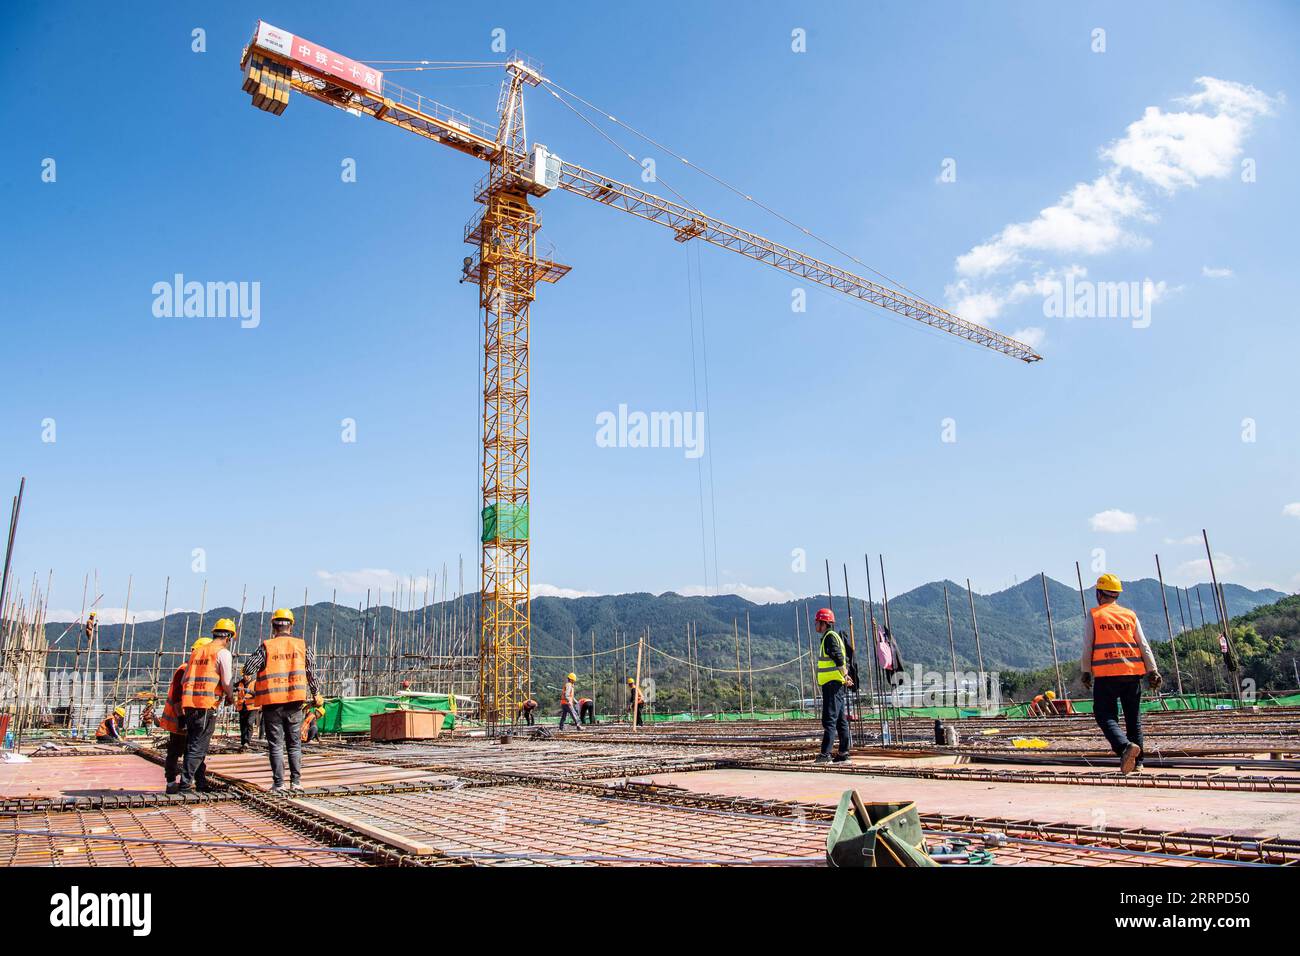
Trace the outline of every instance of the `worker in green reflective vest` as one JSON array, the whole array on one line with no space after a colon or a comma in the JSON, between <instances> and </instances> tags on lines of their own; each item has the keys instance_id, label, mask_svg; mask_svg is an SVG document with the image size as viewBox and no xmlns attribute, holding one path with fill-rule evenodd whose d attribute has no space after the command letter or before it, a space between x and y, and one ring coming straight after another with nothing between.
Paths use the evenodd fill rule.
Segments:
<instances>
[{"instance_id":1,"label":"worker in green reflective vest","mask_svg":"<svg viewBox=\"0 0 1300 956\"><path fill-rule=\"evenodd\" d=\"M842 638L834 629L835 620L833 612L827 607L817 610L814 627L821 639L819 656L816 667L816 678L822 694L822 721L823 733L820 753L814 763L844 762L848 759L851 746L845 687L853 685L848 673L848 659ZM838 751L832 759L832 742L838 736Z\"/></svg>"}]
</instances>

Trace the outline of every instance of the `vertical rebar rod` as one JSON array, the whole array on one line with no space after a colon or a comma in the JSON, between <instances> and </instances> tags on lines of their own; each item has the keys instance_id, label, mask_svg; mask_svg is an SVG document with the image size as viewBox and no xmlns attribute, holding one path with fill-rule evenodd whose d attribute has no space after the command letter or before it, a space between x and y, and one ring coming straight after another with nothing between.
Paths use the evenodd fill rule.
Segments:
<instances>
[{"instance_id":1,"label":"vertical rebar rod","mask_svg":"<svg viewBox=\"0 0 1300 956\"><path fill-rule=\"evenodd\" d=\"M1049 634L1049 640L1051 647L1057 683L1057 695L1064 699L1065 695L1056 644L1054 636L1054 627L1047 586L1045 572L1040 572L1040 576L1043 590Z\"/></svg>"},{"instance_id":2,"label":"vertical rebar rod","mask_svg":"<svg viewBox=\"0 0 1300 956\"><path fill-rule=\"evenodd\" d=\"M1155 556L1162 601L1163 610L1166 622L1170 648L1173 660L1177 687L1179 696L1183 696L1183 686L1180 667L1167 600L1160 559L1158 553Z\"/></svg>"}]
</instances>

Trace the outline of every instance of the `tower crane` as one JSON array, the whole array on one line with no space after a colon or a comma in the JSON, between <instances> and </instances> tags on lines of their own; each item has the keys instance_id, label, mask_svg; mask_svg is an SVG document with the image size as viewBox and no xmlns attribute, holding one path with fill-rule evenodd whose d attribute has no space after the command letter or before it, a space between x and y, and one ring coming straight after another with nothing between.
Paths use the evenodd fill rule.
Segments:
<instances>
[{"instance_id":1,"label":"tower crane","mask_svg":"<svg viewBox=\"0 0 1300 956\"><path fill-rule=\"evenodd\" d=\"M530 310L538 284L562 279L571 268L538 253L537 236L541 223L532 201L558 189L669 228L677 242L704 241L1030 364L1042 360L1027 344L960 317L921 298L875 282L690 207L566 161L526 136L523 91L547 82L539 65L519 53L508 55L494 126L391 82L384 72L261 21L240 59L252 106L279 116L286 108L291 90L356 115L369 116L486 162L488 171L475 188L475 200L483 207L464 228L464 238L474 252L464 260L461 279L477 281L483 325L482 497L479 640L479 713L490 729L513 721L530 690L529 369Z\"/></svg>"}]
</instances>

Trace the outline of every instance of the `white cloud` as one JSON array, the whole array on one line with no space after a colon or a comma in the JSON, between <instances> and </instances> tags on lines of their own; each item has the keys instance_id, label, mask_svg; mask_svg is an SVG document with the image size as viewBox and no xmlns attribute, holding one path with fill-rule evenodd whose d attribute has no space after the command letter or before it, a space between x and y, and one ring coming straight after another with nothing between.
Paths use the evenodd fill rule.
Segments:
<instances>
[{"instance_id":1,"label":"white cloud","mask_svg":"<svg viewBox=\"0 0 1300 956\"><path fill-rule=\"evenodd\" d=\"M127 609L118 607L116 608L95 608L96 618L101 625L123 624L127 617ZM77 609L50 609L47 614L46 620L51 623L70 623L82 619L82 612ZM161 619L163 615L162 609L138 609L129 610L129 618L138 624ZM196 613L193 609L171 608L167 610L168 615L180 613Z\"/></svg>"},{"instance_id":2,"label":"white cloud","mask_svg":"<svg viewBox=\"0 0 1300 956\"><path fill-rule=\"evenodd\" d=\"M1201 537L1197 535L1189 535L1179 538L1172 538L1168 537L1164 538L1164 543L1171 545L1181 545L1185 546L1198 545L1202 543Z\"/></svg>"},{"instance_id":3,"label":"white cloud","mask_svg":"<svg viewBox=\"0 0 1300 956\"><path fill-rule=\"evenodd\" d=\"M543 583L535 583L530 586L530 593L533 598L542 597L577 598L598 596L598 592L586 591L561 587Z\"/></svg>"},{"instance_id":4,"label":"white cloud","mask_svg":"<svg viewBox=\"0 0 1300 956\"><path fill-rule=\"evenodd\" d=\"M1300 518L1300 502L1295 502L1285 505L1282 511L1283 515L1286 516Z\"/></svg>"},{"instance_id":5,"label":"white cloud","mask_svg":"<svg viewBox=\"0 0 1300 956\"><path fill-rule=\"evenodd\" d=\"M1173 577L1190 584L1211 580L1210 561L1204 557L1183 563L1176 568ZM1227 580L1229 576L1243 571L1247 564L1225 553L1214 553L1214 572L1221 583Z\"/></svg>"},{"instance_id":6,"label":"white cloud","mask_svg":"<svg viewBox=\"0 0 1300 956\"><path fill-rule=\"evenodd\" d=\"M379 596L380 592L393 593L400 586L404 590L411 588L418 592L423 591L427 584L431 589L434 583L424 575L409 575L386 569L360 569L335 571L316 570L315 576L324 586L338 590L341 594L358 595L370 590L375 601L380 600Z\"/></svg>"},{"instance_id":7,"label":"white cloud","mask_svg":"<svg viewBox=\"0 0 1300 956\"><path fill-rule=\"evenodd\" d=\"M1041 284L1052 281L1053 269L1043 273L1043 257L1090 256L1149 245L1150 241L1133 230L1138 225L1156 220L1150 200L1195 187L1206 180L1226 178L1233 170L1257 118L1273 113L1284 97L1271 97L1249 85L1202 76L1195 81L1200 91L1174 101L1185 109L1167 112L1156 106L1147 106L1140 119L1128 125L1123 136L1098 150L1105 165L1096 179L1077 183L1030 220L1008 224L1000 232L957 258L955 268L961 279L947 289L954 312L980 322L996 319L1006 307L1033 291L1046 294ZM1031 283L1021 280L1003 287L975 288L969 280L984 280L1031 262L1039 273Z\"/></svg>"},{"instance_id":8,"label":"white cloud","mask_svg":"<svg viewBox=\"0 0 1300 956\"><path fill-rule=\"evenodd\" d=\"M1100 532L1113 533L1123 533L1136 531L1138 524L1137 515L1117 509L1109 509L1093 515L1089 520L1091 530Z\"/></svg>"},{"instance_id":9,"label":"white cloud","mask_svg":"<svg viewBox=\"0 0 1300 956\"><path fill-rule=\"evenodd\" d=\"M1214 279L1231 278L1235 275L1231 268L1202 266L1202 276Z\"/></svg>"},{"instance_id":10,"label":"white cloud","mask_svg":"<svg viewBox=\"0 0 1300 956\"><path fill-rule=\"evenodd\" d=\"M757 604L782 603L792 601L795 597L794 593L769 586L753 586L742 583L729 583L712 590L693 585L677 590L684 596L705 596L711 594L733 594Z\"/></svg>"},{"instance_id":11,"label":"white cloud","mask_svg":"<svg viewBox=\"0 0 1300 956\"><path fill-rule=\"evenodd\" d=\"M1011 333L1011 338L1018 340L1031 348L1036 349L1040 347L1045 339L1046 335L1046 331L1040 327L1026 327L1015 331Z\"/></svg>"}]
</instances>

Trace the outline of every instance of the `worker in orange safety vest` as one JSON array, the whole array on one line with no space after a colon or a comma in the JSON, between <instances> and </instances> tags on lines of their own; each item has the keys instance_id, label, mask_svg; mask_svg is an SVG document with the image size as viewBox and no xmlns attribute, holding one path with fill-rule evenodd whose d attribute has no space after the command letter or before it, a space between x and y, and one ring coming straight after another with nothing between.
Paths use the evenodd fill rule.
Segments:
<instances>
[{"instance_id":1,"label":"worker in orange safety vest","mask_svg":"<svg viewBox=\"0 0 1300 956\"><path fill-rule=\"evenodd\" d=\"M1143 754L1143 738L1141 724L1141 680L1145 676L1153 690L1158 690L1162 681L1155 659L1137 616L1133 611L1117 604L1123 585L1116 575L1104 573L1098 579L1095 587L1096 605L1085 618L1081 662L1081 675L1084 686L1092 688L1094 717L1120 761L1121 773L1128 774L1140 768ZM1121 706L1126 727L1121 731L1117 713Z\"/></svg>"},{"instance_id":2,"label":"worker in orange safety vest","mask_svg":"<svg viewBox=\"0 0 1300 956\"><path fill-rule=\"evenodd\" d=\"M272 792L283 792L285 788L284 775L287 757L290 789L301 789L301 738L304 704L309 700L319 707L324 701L318 693L311 654L304 640L293 634L295 619L291 609L279 608L272 614L272 634L245 663L242 676L253 681L255 703L261 708L272 773Z\"/></svg>"}]
</instances>

